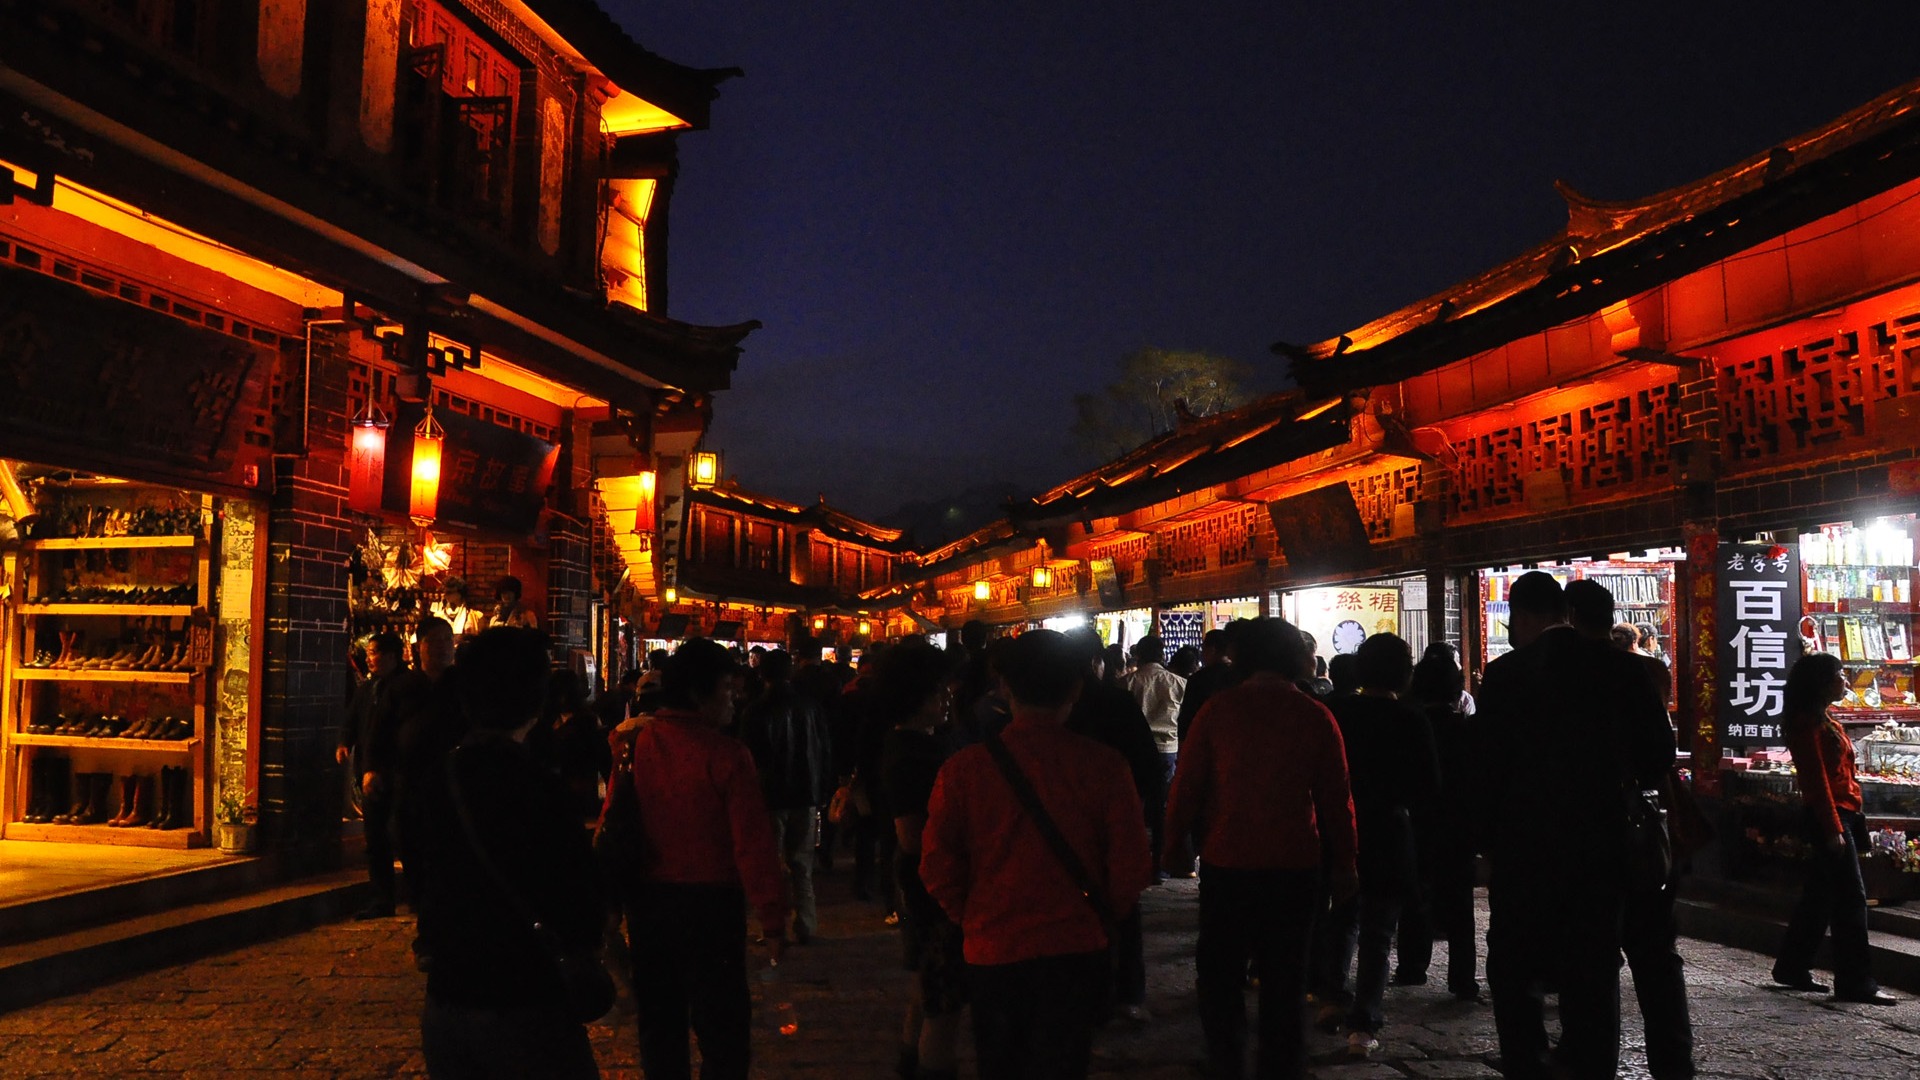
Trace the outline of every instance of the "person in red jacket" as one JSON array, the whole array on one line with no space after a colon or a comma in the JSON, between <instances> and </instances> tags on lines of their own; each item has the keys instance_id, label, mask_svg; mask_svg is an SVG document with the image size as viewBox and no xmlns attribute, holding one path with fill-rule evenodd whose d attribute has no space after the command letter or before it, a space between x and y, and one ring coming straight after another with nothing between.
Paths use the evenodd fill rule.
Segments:
<instances>
[{"instance_id":1,"label":"person in red jacket","mask_svg":"<svg viewBox=\"0 0 1920 1080\"><path fill-rule=\"evenodd\" d=\"M1081 686L1081 666L1074 647L1057 632L1036 629L1009 643L998 669L1011 703L1012 719L998 738L1086 873L1092 896L1084 891L1019 798L988 743L966 747L944 763L937 777L922 838L920 873L926 890L963 929L965 958L972 969L971 995L979 1075L985 1080L1008 1078L1075 1080L1087 1074L1093 1030L1100 1019L1110 978L1107 927L1128 914L1152 879L1152 863L1141 804L1126 763L1115 750L1064 729Z\"/></svg>"},{"instance_id":2,"label":"person in red jacket","mask_svg":"<svg viewBox=\"0 0 1920 1080\"><path fill-rule=\"evenodd\" d=\"M748 1076L751 1017L743 929L749 905L758 917L772 961L780 959L789 911L786 876L774 839L758 775L748 748L719 730L733 718L735 664L724 646L698 639L687 642L668 660L662 677L661 706L635 735L631 770L650 856L638 894L624 897L632 951L642 1067L652 1080L685 1080L690 1074L689 1027L701 1046L703 1080L744 1080Z\"/></svg>"},{"instance_id":3,"label":"person in red jacket","mask_svg":"<svg viewBox=\"0 0 1920 1080\"><path fill-rule=\"evenodd\" d=\"M1306 1058L1300 1017L1307 987L1308 952L1324 873L1335 899L1351 898L1358 890L1355 819L1342 736L1330 712L1295 684L1311 672L1311 656L1299 631L1284 620L1265 618L1250 623L1235 637L1233 663L1244 681L1216 693L1195 716L1175 773L1167 810L1165 865L1170 871L1193 866L1188 836L1200 837L1200 921L1196 955L1199 1008L1214 1077L1243 1077L1246 1022L1243 989L1250 957L1260 971L1258 1077L1303 1077Z\"/></svg>"},{"instance_id":4,"label":"person in red jacket","mask_svg":"<svg viewBox=\"0 0 1920 1080\"><path fill-rule=\"evenodd\" d=\"M1881 991L1870 970L1867 902L1857 854L1868 837L1853 745L1840 724L1826 711L1829 703L1842 699L1848 688L1840 659L1824 652L1801 657L1790 671L1783 691L1786 716L1786 737L1806 811L1814 853L1809 859L1803 894L1789 922L1772 975L1774 982L1804 991L1824 992L1828 989L1813 980L1810 969L1822 936L1832 926L1835 1000L1884 1005L1896 1004L1897 999Z\"/></svg>"}]
</instances>

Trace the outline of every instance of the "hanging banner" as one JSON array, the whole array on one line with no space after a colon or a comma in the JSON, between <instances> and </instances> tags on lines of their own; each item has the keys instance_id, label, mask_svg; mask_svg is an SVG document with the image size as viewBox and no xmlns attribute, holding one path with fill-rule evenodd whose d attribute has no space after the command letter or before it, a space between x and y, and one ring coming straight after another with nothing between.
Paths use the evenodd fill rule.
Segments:
<instances>
[{"instance_id":1,"label":"hanging banner","mask_svg":"<svg viewBox=\"0 0 1920 1080\"><path fill-rule=\"evenodd\" d=\"M1370 539L1347 483L1335 483L1270 503L1267 509L1292 577L1305 579L1366 568L1373 558Z\"/></svg>"},{"instance_id":2,"label":"hanging banner","mask_svg":"<svg viewBox=\"0 0 1920 1080\"><path fill-rule=\"evenodd\" d=\"M559 447L539 439L438 406L433 414L445 433L435 520L440 523L529 536L536 529L558 461ZM384 506L395 513L408 513L413 451L413 431L424 413L420 405L402 405L389 432L385 460L386 476Z\"/></svg>"},{"instance_id":3,"label":"hanging banner","mask_svg":"<svg viewBox=\"0 0 1920 1080\"><path fill-rule=\"evenodd\" d=\"M1789 545L1720 543L1715 566L1719 733L1722 746L1784 745L1784 689L1788 669L1799 654L1795 638L1802 611L1801 579L1797 551Z\"/></svg>"}]
</instances>

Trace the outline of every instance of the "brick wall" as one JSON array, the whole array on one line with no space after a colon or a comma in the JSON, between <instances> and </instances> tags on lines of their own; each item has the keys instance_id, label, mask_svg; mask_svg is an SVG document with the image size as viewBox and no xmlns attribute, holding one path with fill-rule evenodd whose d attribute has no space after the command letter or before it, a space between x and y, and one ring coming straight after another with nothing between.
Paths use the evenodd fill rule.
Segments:
<instances>
[{"instance_id":1,"label":"brick wall","mask_svg":"<svg viewBox=\"0 0 1920 1080\"><path fill-rule=\"evenodd\" d=\"M346 382L348 367L345 333L331 328L315 328L311 368L309 452L305 457L277 459L268 527L267 614L264 685L265 714L261 722L259 808L266 843L285 850L324 851L338 844L344 792L342 775L333 758L345 696L349 689L346 579L345 564L354 536L345 506Z\"/></svg>"},{"instance_id":2,"label":"brick wall","mask_svg":"<svg viewBox=\"0 0 1920 1080\"><path fill-rule=\"evenodd\" d=\"M546 627L552 639L553 658L556 664L566 664L571 649L590 649L592 644L591 608L593 584L590 532L564 519L555 517L550 534L548 553Z\"/></svg>"}]
</instances>

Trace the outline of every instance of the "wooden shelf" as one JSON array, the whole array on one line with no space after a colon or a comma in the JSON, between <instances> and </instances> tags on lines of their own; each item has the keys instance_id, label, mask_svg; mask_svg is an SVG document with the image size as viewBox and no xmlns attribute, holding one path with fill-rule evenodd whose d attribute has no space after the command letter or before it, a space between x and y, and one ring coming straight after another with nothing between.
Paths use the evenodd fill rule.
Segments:
<instances>
[{"instance_id":1,"label":"wooden shelf","mask_svg":"<svg viewBox=\"0 0 1920 1080\"><path fill-rule=\"evenodd\" d=\"M4 825L4 836L8 839L85 843L177 849L207 847L206 834L189 827L161 830L146 827L112 828L105 825L70 825L32 824L15 821Z\"/></svg>"},{"instance_id":2,"label":"wooden shelf","mask_svg":"<svg viewBox=\"0 0 1920 1080\"><path fill-rule=\"evenodd\" d=\"M171 617L190 617L196 609L194 605L88 603L50 603L46 604L26 604L21 606L21 613L28 615L95 615L108 616L141 615Z\"/></svg>"},{"instance_id":3,"label":"wooden shelf","mask_svg":"<svg viewBox=\"0 0 1920 1080\"><path fill-rule=\"evenodd\" d=\"M16 733L11 740L16 745L141 751L182 754L195 750L200 744L200 739L162 740L82 737Z\"/></svg>"},{"instance_id":4,"label":"wooden shelf","mask_svg":"<svg viewBox=\"0 0 1920 1080\"><path fill-rule=\"evenodd\" d=\"M83 670L43 668L17 668L14 673L17 680L72 681L78 682L91 681L144 682L155 683L184 684L191 682L197 675L198 671Z\"/></svg>"},{"instance_id":5,"label":"wooden shelf","mask_svg":"<svg viewBox=\"0 0 1920 1080\"><path fill-rule=\"evenodd\" d=\"M153 536L89 537L81 538L55 538L25 541L22 546L26 550L101 550L147 548L191 548L201 543L201 537L194 535L159 535Z\"/></svg>"}]
</instances>

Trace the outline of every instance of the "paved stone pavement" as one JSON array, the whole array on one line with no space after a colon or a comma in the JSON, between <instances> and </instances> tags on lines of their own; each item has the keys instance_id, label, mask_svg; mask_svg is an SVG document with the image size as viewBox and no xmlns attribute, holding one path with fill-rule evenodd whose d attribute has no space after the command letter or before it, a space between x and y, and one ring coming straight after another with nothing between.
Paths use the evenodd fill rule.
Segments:
<instances>
[{"instance_id":1,"label":"paved stone pavement","mask_svg":"<svg viewBox=\"0 0 1920 1080\"><path fill-rule=\"evenodd\" d=\"M424 981L409 964L410 919L401 918L368 923L345 923L164 970L0 1016L0 1077L85 1076L295 1078L391 1077L422 1074L416 1022ZM1763 1080L1912 1078L1920 1075L1920 1006L1842 1006L1765 988L1766 958L1705 943L1686 942L1703 1077ZM818 943L795 951L775 982L756 985L756 1077L807 1080L889 1078L906 976L895 969L896 943L875 906L847 901L825 903ZM1192 1003L1191 935L1197 898L1193 882L1172 882L1150 892L1146 902L1153 1022L1143 1030L1104 1031L1097 1044L1095 1074L1155 1079L1196 1077L1200 1035ZM1322 1080L1469 1080L1496 1075L1483 1061L1493 1048L1488 1007L1455 1003L1436 986L1390 990L1383 1050L1373 1063L1346 1064L1338 1038L1314 1035L1315 1075ZM592 1034L605 1077L639 1077L632 1028L596 1025ZM1637 1040L1630 1036L1624 1077L1646 1076ZM846 878L827 876L820 881L823 897L844 896ZM776 1014L786 1011L799 1030L782 1036ZM1638 1027L1629 996L1627 1030Z\"/></svg>"}]
</instances>

